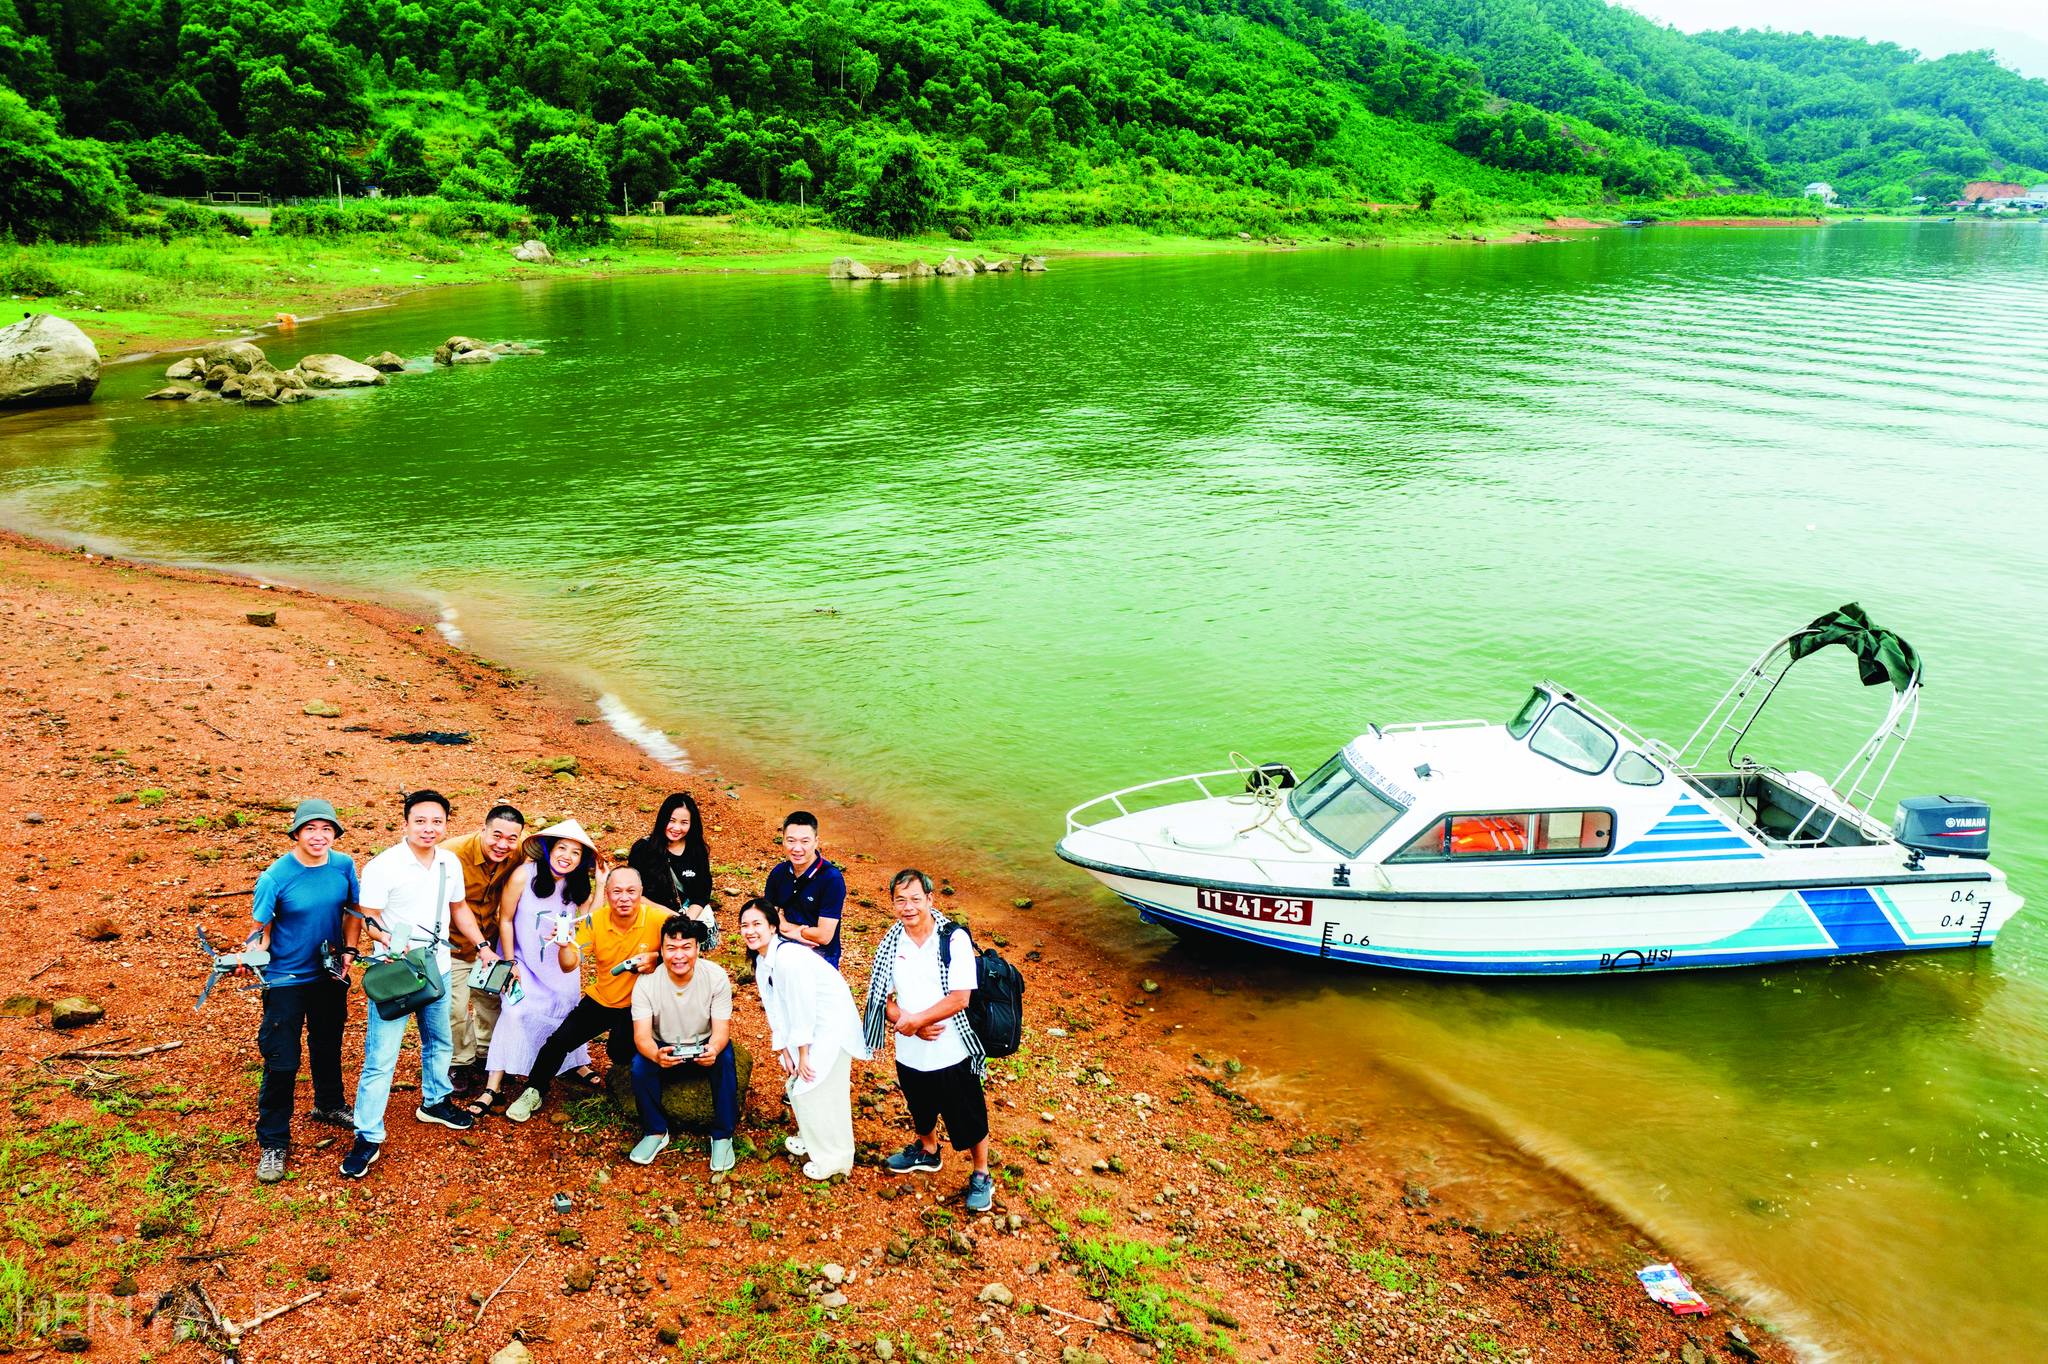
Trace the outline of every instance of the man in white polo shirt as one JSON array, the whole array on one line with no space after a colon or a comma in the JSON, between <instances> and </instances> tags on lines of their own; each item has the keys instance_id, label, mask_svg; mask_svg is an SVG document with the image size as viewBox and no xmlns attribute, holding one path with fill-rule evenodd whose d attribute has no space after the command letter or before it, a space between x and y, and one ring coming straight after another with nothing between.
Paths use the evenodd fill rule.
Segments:
<instances>
[{"instance_id":1,"label":"man in white polo shirt","mask_svg":"<svg viewBox=\"0 0 2048 1364\"><path fill-rule=\"evenodd\" d=\"M989 1171L989 1121L981 1079L985 1063L981 1046L965 1015L978 979L975 949L968 934L935 913L930 878L919 870L904 870L892 878L891 893L898 919L877 947L866 1001L865 1027L869 1048L879 1050L887 1031L894 1043L898 1079L911 1115L915 1139L882 1163L886 1174L929 1173L942 1169L936 1127L943 1116L952 1148L971 1152L973 1166L964 1202L972 1213L991 1210L995 1186Z\"/></svg>"},{"instance_id":2,"label":"man in white polo shirt","mask_svg":"<svg viewBox=\"0 0 2048 1364\"><path fill-rule=\"evenodd\" d=\"M450 970L449 928L480 944L477 960L486 966L496 957L467 905L462 865L440 842L448 827L449 804L437 791L419 789L404 799L404 840L376 856L362 869L359 905L366 919L365 935L385 951L399 953L433 943L444 982ZM452 1037L446 990L412 1014L386 1020L373 1004L365 1013L365 1054L354 1105L355 1141L340 1166L343 1177L359 1180L379 1158L385 1137L384 1116L408 1017L417 1019L421 1046L421 1101L414 1114L418 1121L466 1131L475 1120L450 1100Z\"/></svg>"}]
</instances>

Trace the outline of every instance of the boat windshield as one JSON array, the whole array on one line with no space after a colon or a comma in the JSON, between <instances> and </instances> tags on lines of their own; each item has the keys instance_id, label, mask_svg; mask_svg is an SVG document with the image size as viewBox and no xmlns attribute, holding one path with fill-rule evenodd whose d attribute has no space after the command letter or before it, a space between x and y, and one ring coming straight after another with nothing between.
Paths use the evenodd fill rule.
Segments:
<instances>
[{"instance_id":1,"label":"boat windshield","mask_svg":"<svg viewBox=\"0 0 2048 1364\"><path fill-rule=\"evenodd\" d=\"M1341 755L1334 756L1290 794L1290 806L1295 816L1317 836L1347 856L1355 856L1383 832L1405 811L1363 782L1346 766Z\"/></svg>"},{"instance_id":2,"label":"boat windshield","mask_svg":"<svg viewBox=\"0 0 2048 1364\"><path fill-rule=\"evenodd\" d=\"M1567 704L1560 704L1551 710L1530 742L1532 750L1583 773L1596 774L1604 771L1620 747L1616 738L1582 712Z\"/></svg>"},{"instance_id":3,"label":"boat windshield","mask_svg":"<svg viewBox=\"0 0 2048 1364\"><path fill-rule=\"evenodd\" d=\"M1550 699L1548 694L1542 687L1536 687L1507 726L1512 737L1519 740L1525 737L1543 712Z\"/></svg>"}]
</instances>

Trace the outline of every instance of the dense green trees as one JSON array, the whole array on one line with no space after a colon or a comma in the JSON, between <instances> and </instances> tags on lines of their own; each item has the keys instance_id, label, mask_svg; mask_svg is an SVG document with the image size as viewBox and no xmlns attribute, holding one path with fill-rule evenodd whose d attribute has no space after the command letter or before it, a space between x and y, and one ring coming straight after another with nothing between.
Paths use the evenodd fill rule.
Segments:
<instances>
[{"instance_id":1,"label":"dense green trees","mask_svg":"<svg viewBox=\"0 0 2048 1364\"><path fill-rule=\"evenodd\" d=\"M1901 207L1918 195L1940 203L1966 178L2048 179L2048 82L2026 79L1979 52L1928 60L1890 43L1745 30L1688 36L1600 0L1359 0L1367 10L1438 49L1478 63L1490 87L1505 96L1663 146L1712 183L1798 194L1808 181L1826 181L1853 203Z\"/></svg>"},{"instance_id":2,"label":"dense green trees","mask_svg":"<svg viewBox=\"0 0 2048 1364\"><path fill-rule=\"evenodd\" d=\"M1974 56L1922 63L1893 47L1767 34L1680 35L1596 0L1231 0L582 0L574 6L513 5L504 0L0 0L0 87L19 95L8 151L43 185L62 172L171 192L233 187L289 195L370 186L464 202L518 200L564 220L661 197L681 210L812 198L846 223L895 232L942 221L1058 213L1166 221L1224 203L1363 209L1366 200L1412 201L1425 179L1484 203L1588 203L1604 195L1679 195L1710 186L1781 187L1814 175L1893 193L1947 176L2048 161L2047 89Z\"/></svg>"},{"instance_id":3,"label":"dense green trees","mask_svg":"<svg viewBox=\"0 0 2048 1364\"><path fill-rule=\"evenodd\" d=\"M20 95L0 87L0 224L8 225L15 235L29 240L83 235L113 220L122 211L121 183L104 148L93 142L61 138L49 118L30 107Z\"/></svg>"}]
</instances>

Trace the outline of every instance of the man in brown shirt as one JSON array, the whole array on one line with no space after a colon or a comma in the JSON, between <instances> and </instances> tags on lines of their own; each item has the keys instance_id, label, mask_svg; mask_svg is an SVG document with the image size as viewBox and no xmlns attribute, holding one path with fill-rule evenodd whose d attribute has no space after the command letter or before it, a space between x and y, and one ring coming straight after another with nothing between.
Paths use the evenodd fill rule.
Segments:
<instances>
[{"instance_id":1,"label":"man in brown shirt","mask_svg":"<svg viewBox=\"0 0 2048 1364\"><path fill-rule=\"evenodd\" d=\"M526 823L521 812L506 803L491 808L480 830L445 841L443 845L463 867L465 901L485 933L499 922L501 893L515 866ZM483 975L476 962L478 944L453 931L450 945L454 960L448 984L453 1049L451 1075L458 1093L474 1089L481 1080L491 1037L501 1007L498 995L471 989L473 978Z\"/></svg>"}]
</instances>

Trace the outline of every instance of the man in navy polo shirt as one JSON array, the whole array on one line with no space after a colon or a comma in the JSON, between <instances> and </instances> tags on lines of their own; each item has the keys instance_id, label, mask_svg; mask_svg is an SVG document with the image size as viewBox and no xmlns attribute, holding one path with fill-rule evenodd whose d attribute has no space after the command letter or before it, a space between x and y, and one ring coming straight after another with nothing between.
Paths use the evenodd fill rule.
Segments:
<instances>
[{"instance_id":1,"label":"man in navy polo shirt","mask_svg":"<svg viewBox=\"0 0 2048 1364\"><path fill-rule=\"evenodd\" d=\"M818 820L808 811L796 811L785 818L782 840L787 860L773 867L767 878L763 896L780 911L782 936L809 946L837 970L841 956L840 926L846 890L842 871L818 853Z\"/></svg>"}]
</instances>

